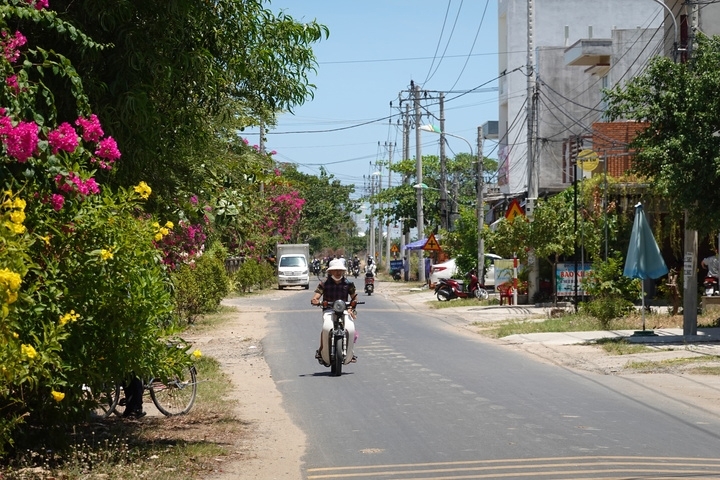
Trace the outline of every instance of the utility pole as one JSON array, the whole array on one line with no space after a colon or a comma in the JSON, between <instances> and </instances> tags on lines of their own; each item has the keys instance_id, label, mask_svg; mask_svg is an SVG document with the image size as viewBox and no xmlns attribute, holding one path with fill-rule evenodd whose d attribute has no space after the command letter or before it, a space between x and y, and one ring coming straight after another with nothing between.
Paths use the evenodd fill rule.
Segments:
<instances>
[{"instance_id":1,"label":"utility pole","mask_svg":"<svg viewBox=\"0 0 720 480\"><path fill-rule=\"evenodd\" d=\"M484 224L484 168L483 143L484 138L482 126L478 126L477 135L477 198L477 204L478 244L478 277L480 285L484 285L485 277L484 264L484 240L483 236Z\"/></svg>"},{"instance_id":2,"label":"utility pole","mask_svg":"<svg viewBox=\"0 0 720 480\"><path fill-rule=\"evenodd\" d=\"M534 145L535 140L536 88L534 65L534 33L535 17L534 0L527 0L527 36L528 40L527 63L527 100L528 104L527 117L527 152L528 174L528 197L526 201L526 217L532 222L534 205L537 200L539 187L539 176L537 172L536 157ZM528 255L529 280L528 285L528 298L532 299L538 290L539 276L539 267L536 260L534 250L531 245Z\"/></svg>"},{"instance_id":3,"label":"utility pole","mask_svg":"<svg viewBox=\"0 0 720 480\"><path fill-rule=\"evenodd\" d=\"M389 215L386 219L386 229L387 233L386 238L386 250L385 254L387 271L390 272L390 253L391 245L390 224ZM388 150L389 154L388 159L388 179L387 188L391 188L391 170L393 155L393 148L394 144L391 142L387 144L388 146Z\"/></svg>"},{"instance_id":4,"label":"utility pole","mask_svg":"<svg viewBox=\"0 0 720 480\"><path fill-rule=\"evenodd\" d=\"M687 210L685 212L684 253L683 304L683 336L697 335L697 268L698 234L696 230L689 230L687 226L689 221L689 214ZM697 46L695 42L698 25L698 7L697 3L693 2L688 4L688 19L690 26L689 51L689 55L693 54Z\"/></svg>"},{"instance_id":5,"label":"utility pole","mask_svg":"<svg viewBox=\"0 0 720 480\"><path fill-rule=\"evenodd\" d=\"M406 160L410 158L410 113L409 109L410 107L409 103L405 103L405 113L403 121L403 159ZM405 246L410 242L410 238L409 227L405 233L406 224L408 219L403 219L403 231L401 234L401 252L404 257L408 254L405 250ZM409 175L406 175L403 179L403 183L408 184L409 182ZM405 280L407 280L407 271L405 271Z\"/></svg>"},{"instance_id":6,"label":"utility pole","mask_svg":"<svg viewBox=\"0 0 720 480\"><path fill-rule=\"evenodd\" d=\"M442 228L446 230L449 228L447 202L447 173L445 145L445 126L444 103L444 93L440 92L440 99L439 104L440 120L440 175L441 183L440 202L441 224Z\"/></svg>"},{"instance_id":7,"label":"utility pole","mask_svg":"<svg viewBox=\"0 0 720 480\"><path fill-rule=\"evenodd\" d=\"M420 97L420 87L411 81L411 86L413 87L414 99L415 125L416 157L416 178L418 184L422 184L423 178L422 166L421 133L419 128L421 124ZM417 225L418 239L424 238L424 225L423 202L423 188L417 188ZM418 258L419 256L418 277L419 282L425 283L425 269L423 255L423 251L419 249Z\"/></svg>"}]
</instances>

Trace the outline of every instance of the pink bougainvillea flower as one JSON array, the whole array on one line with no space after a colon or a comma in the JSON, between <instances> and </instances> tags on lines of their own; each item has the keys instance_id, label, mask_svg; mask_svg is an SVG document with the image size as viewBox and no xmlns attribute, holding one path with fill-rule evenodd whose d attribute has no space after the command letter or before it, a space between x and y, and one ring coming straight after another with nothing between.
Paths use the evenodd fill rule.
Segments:
<instances>
[{"instance_id":1,"label":"pink bougainvillea flower","mask_svg":"<svg viewBox=\"0 0 720 480\"><path fill-rule=\"evenodd\" d=\"M97 142L104 134L98 118L95 114L91 114L89 120L81 117L76 120L75 124L79 126L83 129L82 137L84 141L93 142Z\"/></svg>"},{"instance_id":2,"label":"pink bougainvillea flower","mask_svg":"<svg viewBox=\"0 0 720 480\"><path fill-rule=\"evenodd\" d=\"M69 123L64 122L56 129L48 133L48 142L52 148L52 153L57 154L60 150L68 152L74 152L79 143L79 138L73 127Z\"/></svg>"},{"instance_id":3,"label":"pink bougainvillea flower","mask_svg":"<svg viewBox=\"0 0 720 480\"><path fill-rule=\"evenodd\" d=\"M38 126L33 122L20 121L15 127L6 128L8 124L3 124L1 133L3 142L6 147L8 155L15 158L22 164L36 152L38 144Z\"/></svg>"},{"instance_id":4,"label":"pink bougainvillea flower","mask_svg":"<svg viewBox=\"0 0 720 480\"><path fill-rule=\"evenodd\" d=\"M20 89L18 82L17 76L16 75L12 75L6 78L6 84L14 91L16 95L19 93Z\"/></svg>"},{"instance_id":5,"label":"pink bougainvillea flower","mask_svg":"<svg viewBox=\"0 0 720 480\"><path fill-rule=\"evenodd\" d=\"M21 32L16 32L14 36L8 36L8 32L4 31L0 33L2 39L0 42L0 49L2 49L2 54L10 63L14 63L19 59L20 53L19 48L27 43L26 37Z\"/></svg>"},{"instance_id":6,"label":"pink bougainvillea flower","mask_svg":"<svg viewBox=\"0 0 720 480\"><path fill-rule=\"evenodd\" d=\"M121 154L117 147L115 140L111 137L107 137L98 143L98 147L94 153L97 157L103 158L111 162L113 162L120 158Z\"/></svg>"},{"instance_id":7,"label":"pink bougainvillea flower","mask_svg":"<svg viewBox=\"0 0 720 480\"><path fill-rule=\"evenodd\" d=\"M194 195L190 197L190 203L193 205L197 205L198 203L198 197Z\"/></svg>"},{"instance_id":8,"label":"pink bougainvillea flower","mask_svg":"<svg viewBox=\"0 0 720 480\"><path fill-rule=\"evenodd\" d=\"M51 202L52 206L55 211L60 211L63 207L65 199L62 195L58 194L53 194L51 197Z\"/></svg>"},{"instance_id":9,"label":"pink bougainvillea flower","mask_svg":"<svg viewBox=\"0 0 720 480\"><path fill-rule=\"evenodd\" d=\"M32 6L37 10L41 10L45 8L49 8L49 0L26 0L27 3Z\"/></svg>"}]
</instances>

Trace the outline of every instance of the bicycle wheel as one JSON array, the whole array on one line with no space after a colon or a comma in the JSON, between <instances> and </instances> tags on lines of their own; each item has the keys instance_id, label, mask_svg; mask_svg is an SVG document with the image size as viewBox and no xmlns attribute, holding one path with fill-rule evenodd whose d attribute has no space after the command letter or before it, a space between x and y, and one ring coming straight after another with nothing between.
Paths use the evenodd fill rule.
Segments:
<instances>
[{"instance_id":1,"label":"bicycle wheel","mask_svg":"<svg viewBox=\"0 0 720 480\"><path fill-rule=\"evenodd\" d=\"M93 391L87 384L82 386L84 398L91 404L90 414L92 418L99 419L104 419L111 415L115 411L119 401L120 395L120 385L111 384L105 385Z\"/></svg>"},{"instance_id":2,"label":"bicycle wheel","mask_svg":"<svg viewBox=\"0 0 720 480\"><path fill-rule=\"evenodd\" d=\"M163 382L158 379L153 379L149 386L150 394L153 401L160 412L167 416L179 415L187 413L192 407L196 398L197 390L196 371L194 366L184 369L181 375L177 375L173 377L166 382Z\"/></svg>"}]
</instances>

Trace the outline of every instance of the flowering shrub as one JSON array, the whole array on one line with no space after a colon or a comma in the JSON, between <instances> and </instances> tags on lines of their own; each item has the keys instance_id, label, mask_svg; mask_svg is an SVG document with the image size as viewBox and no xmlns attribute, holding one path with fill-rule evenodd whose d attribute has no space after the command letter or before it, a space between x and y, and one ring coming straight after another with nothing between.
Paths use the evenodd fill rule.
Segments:
<instances>
[{"instance_id":1,"label":"flowering shrub","mask_svg":"<svg viewBox=\"0 0 720 480\"><path fill-rule=\"evenodd\" d=\"M82 109L74 120L58 121L46 83L32 77L56 74L67 78L81 110L87 103L79 78L65 58L37 47L24 51L29 41L22 33L9 29L7 22L14 14L39 20L46 12L47 0L13 0L0 7L0 72L7 80L0 85L0 406L0 454L17 436L13 434L22 421L45 426L85 417L90 408L84 402L82 384L98 389L103 383L123 381L131 371L142 376L152 374L162 377L192 361L185 351L169 348L157 339L164 334L173 309L169 279L154 242L157 235L167 236L174 227L166 222L162 227L142 214L142 204L153 192L144 182L128 190L112 192L96 182L93 169L111 170L122 157L113 138L104 134L99 118ZM48 24L62 33L70 27L50 15ZM90 48L95 45L78 31L77 38Z\"/></svg>"}]
</instances>

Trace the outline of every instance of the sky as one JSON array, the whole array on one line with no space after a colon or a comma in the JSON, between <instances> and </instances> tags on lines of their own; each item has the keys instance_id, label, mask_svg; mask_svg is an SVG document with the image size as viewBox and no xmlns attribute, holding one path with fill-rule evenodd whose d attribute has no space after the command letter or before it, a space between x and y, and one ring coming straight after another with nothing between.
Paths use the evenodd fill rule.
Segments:
<instances>
[{"instance_id":1,"label":"sky","mask_svg":"<svg viewBox=\"0 0 720 480\"><path fill-rule=\"evenodd\" d=\"M329 38L312 45L318 63L317 72L310 75L310 82L317 86L314 97L290 113L282 113L276 126L267 130L265 149L274 152L276 161L295 163L303 173L318 175L322 166L344 185L355 184L355 199L367 193L369 175L377 171L376 162L388 159L392 150L392 162L401 160L402 140L398 97L408 98L411 79L424 90L445 92L445 132L462 138L447 137L446 156L470 152L469 142L475 154L478 126L498 117L497 0L411 0L334 1L330 0L274 0L265 7L275 12L282 10L299 22L316 21L329 27ZM422 131L422 155L439 155L439 135ZM259 141L258 129L247 129L242 135L255 145ZM493 144L485 142L484 156L497 159ZM426 101L428 112L438 118L439 110L436 102ZM410 132L410 157L415 158L415 130ZM436 119L425 115L421 123L440 125ZM387 186L387 169L381 173L383 187ZM400 181L392 178L393 186Z\"/></svg>"}]
</instances>

